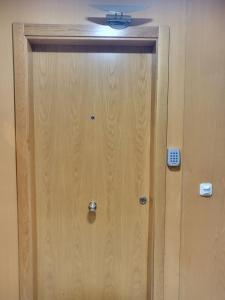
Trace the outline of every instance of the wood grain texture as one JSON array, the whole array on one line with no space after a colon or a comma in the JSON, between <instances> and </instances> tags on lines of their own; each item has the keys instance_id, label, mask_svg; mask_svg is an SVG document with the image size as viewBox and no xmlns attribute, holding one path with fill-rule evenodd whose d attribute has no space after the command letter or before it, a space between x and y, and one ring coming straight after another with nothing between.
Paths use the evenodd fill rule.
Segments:
<instances>
[{"instance_id":1,"label":"wood grain texture","mask_svg":"<svg viewBox=\"0 0 225 300\"><path fill-rule=\"evenodd\" d=\"M97 11L91 9L86 0L80 1L75 0L53 1L46 0L32 1L22 0L18 6L18 1L11 0L1 2L0 19L0 30L2 38L0 42L1 65L0 72L0 112L1 116L0 120L2 129L0 138L1 140L0 154L1 167L0 171L1 185L0 185L2 201L0 201L0 243L5 246L0 248L0 263L1 267L0 278L0 298L10 300L18 300L18 295L17 239L16 204L15 156L14 133L14 116L13 75L11 29L11 23L16 22L51 23L72 24L76 23L91 24L86 20L86 16L97 15ZM163 0L153 0L149 2L149 8L145 11L138 13L140 17L153 18L151 25L165 24L170 26L171 30L170 61L170 76L168 128L168 145L177 145L182 146L183 135L182 132L182 121L184 97L184 66L183 64L185 52L185 28L186 24L185 9L185 1L175 0L171 1ZM166 246L165 253L166 257L165 268L166 273L165 284L165 298L171 300L178 299L179 273L180 206L181 200L181 174L178 172L168 172L167 177L167 185L166 230ZM102 16L100 11L98 17Z\"/></svg>"},{"instance_id":2,"label":"wood grain texture","mask_svg":"<svg viewBox=\"0 0 225 300\"><path fill-rule=\"evenodd\" d=\"M168 83L169 77L169 28L161 26L159 30L159 39L157 47L158 60L157 61L156 100L155 107L154 134L153 165L154 163L153 191L152 191L154 206L154 270L154 292L153 299L164 299L164 268L165 246L165 196L166 190L161 187L166 185L166 167L165 162L166 152L167 120Z\"/></svg>"},{"instance_id":3,"label":"wood grain texture","mask_svg":"<svg viewBox=\"0 0 225 300\"><path fill-rule=\"evenodd\" d=\"M36 238L33 225L35 212L34 211L35 199L34 174L33 129L33 117L32 112L30 109L31 105L30 100L32 97L31 93L32 77L30 66L32 65L31 58L31 49L24 35L24 28L22 24L21 26L14 26L14 43L15 55L14 59L15 63L15 81L16 125L16 141L17 177L18 199L18 212L19 234L19 268L20 286L20 297L24 300L32 300L35 291L34 282L35 271L34 260L34 245L33 243Z\"/></svg>"},{"instance_id":4,"label":"wood grain texture","mask_svg":"<svg viewBox=\"0 0 225 300\"><path fill-rule=\"evenodd\" d=\"M151 54L87 53L74 53L76 48L71 47L62 52L59 45L53 53L40 45L33 53L34 68L35 151L37 206L37 220L38 298L44 300L59 299L147 299L147 287L149 203L144 207L137 202L140 195L150 195L150 154L151 64ZM98 207L95 221L88 212L88 205L91 200L96 200ZM96 120L90 119L93 114Z\"/></svg>"},{"instance_id":5,"label":"wood grain texture","mask_svg":"<svg viewBox=\"0 0 225 300\"><path fill-rule=\"evenodd\" d=\"M185 64L186 36L186 27L189 23L186 23L186 0L175 0L171 1L164 1L158 4L162 8L159 11L159 22L163 22L165 24L170 24L169 78L168 111L167 138L167 146L180 148L182 154L183 144L183 128L184 98L185 76L184 74ZM164 296L165 300L179 300L180 262L181 219L182 205L182 171L183 165L182 163L180 171L172 171L167 168L166 181L166 198L165 221L165 256L164 279Z\"/></svg>"},{"instance_id":6,"label":"wood grain texture","mask_svg":"<svg viewBox=\"0 0 225 300\"><path fill-rule=\"evenodd\" d=\"M190 299L195 300L202 299L209 300L213 299L220 300L225 299L225 254L224 250L225 244L225 213L224 200L225 178L224 174L225 166L225 140L224 136L225 120L225 84L225 40L224 31L225 21L224 17L225 5L224 1L208 1L189 1L188 12L188 20L189 26L187 35L188 41L186 79L186 105L185 109L184 154L183 208L182 231L181 274L181 299L186 300ZM214 191L212 198L208 199L199 197L199 186L200 182L212 182ZM213 43L209 43L209 37L213 37Z\"/></svg>"},{"instance_id":7,"label":"wood grain texture","mask_svg":"<svg viewBox=\"0 0 225 300\"><path fill-rule=\"evenodd\" d=\"M149 105L149 117L154 113L153 148L153 155L152 155L154 162L152 184L151 191L152 189L153 199L157 199L157 203L154 204L154 228L153 232L154 242L153 256L154 264L154 268L147 264L148 260L153 255L149 255L148 249L152 249L151 244L147 239L145 240L147 252L145 258L146 276L146 283L145 294L149 299L150 295L149 292L150 288L148 288L148 296L147 295L147 287L151 286L147 276L151 275L158 279L154 283L154 297L162 299L164 294L163 290L164 254L165 222L165 188L165 167L164 156L165 158L166 140L167 106L168 87L168 62L169 40L168 27L160 27L160 36L157 49L159 54L157 70L156 91L154 98L155 103L154 110ZM32 252L33 265L29 270L33 275L33 295L39 297L39 290L38 286L36 295L36 287L39 283L38 273L40 268L39 263L39 241L37 238L37 258L35 248L36 235L35 220L37 217L37 234L39 234L38 221L38 211L36 215L34 208L35 198L33 195L30 200L27 196L27 201L30 205L30 210L26 213L31 217L30 228L32 232L30 244L32 249L26 251ZM28 110L25 114L29 116L24 122L29 124L29 142L27 150L30 154L29 160L30 162L30 169L28 175L28 181L23 182L26 190L32 189L32 195L35 190L33 186L33 178L39 174L33 174L33 170L41 165L39 161L33 162L34 158L34 154L38 153L38 149L33 148L33 134L36 145L36 137L32 130L33 118L33 111L32 104L33 102L30 98ZM124 50L124 47L119 49L114 49L114 53L109 53L103 47L101 55L109 56L114 55L116 59L120 55L126 55L131 59L134 52L141 57L148 55L141 52L143 54L138 54L139 46L136 50L128 48L127 54ZM79 46L63 46L61 49L61 55L69 55L75 51L77 55L86 54L94 54L98 53L97 49L87 51ZM55 54L59 52L52 46L45 47L39 46L40 48L33 48L34 54L41 52L46 55L50 53ZM22 290L27 291L26 280L22 279ZM27 94L28 88L20 86L24 93ZM147 225L147 238L152 228ZM141 68L146 69L150 72L150 68L147 68L144 63ZM153 269L153 274L146 270L149 268ZM40 177L45 179L47 171ZM54 87L55 89L60 86L57 82ZM26 249L26 244L22 244L22 249ZM135 79L136 86L139 88L137 79ZM150 147L148 153L148 159L150 159ZM27 62L24 59L25 70ZM149 177L147 183L151 183ZM65 64L62 62L60 66L61 67ZM38 199L36 206L38 210ZM131 83L131 86L135 87L135 85ZM150 138L150 128L148 137ZM30 96L32 99L32 90ZM21 193L19 189L19 198ZM36 262L37 264L37 273L36 270ZM134 97L138 98L138 94ZM38 185L36 181L36 189ZM22 259L22 263L26 263ZM152 95L149 92L149 97ZM21 219L18 220L21 224ZM142 291L145 289L139 289Z\"/></svg>"},{"instance_id":8,"label":"wood grain texture","mask_svg":"<svg viewBox=\"0 0 225 300\"><path fill-rule=\"evenodd\" d=\"M25 36L54 36L58 37L63 36L70 36L83 37L88 36L105 38L103 37L125 37L130 38L134 37L145 38L158 38L158 27L141 27L127 28L123 30L119 30L113 29L107 26L103 26L81 25L63 25L45 24L47 25L41 24L40 25L34 24L25 24L24 26Z\"/></svg>"}]
</instances>

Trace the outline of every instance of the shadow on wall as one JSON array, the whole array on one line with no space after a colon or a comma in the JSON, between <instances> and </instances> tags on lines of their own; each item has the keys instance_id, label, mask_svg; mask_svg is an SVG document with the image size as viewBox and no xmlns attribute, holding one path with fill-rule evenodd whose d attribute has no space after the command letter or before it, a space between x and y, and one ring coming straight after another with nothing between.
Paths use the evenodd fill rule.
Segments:
<instances>
[{"instance_id":1,"label":"shadow on wall","mask_svg":"<svg viewBox=\"0 0 225 300\"><path fill-rule=\"evenodd\" d=\"M138 26L147 24L148 23L153 22L153 19L149 18L132 18L132 20L130 24L128 25L133 27L135 26ZM108 26L107 22L105 17L88 17L85 19L93 23L100 25Z\"/></svg>"}]
</instances>

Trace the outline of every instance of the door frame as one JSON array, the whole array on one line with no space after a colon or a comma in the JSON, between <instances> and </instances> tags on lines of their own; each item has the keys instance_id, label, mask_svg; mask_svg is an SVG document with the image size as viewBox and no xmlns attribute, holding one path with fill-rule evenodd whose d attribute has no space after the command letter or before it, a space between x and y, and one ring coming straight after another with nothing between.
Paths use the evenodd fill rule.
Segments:
<instances>
[{"instance_id":1,"label":"door frame","mask_svg":"<svg viewBox=\"0 0 225 300\"><path fill-rule=\"evenodd\" d=\"M151 187L150 204L151 210L150 217L153 221L149 230L150 234L149 240L153 239L153 243L149 244L149 275L153 276L148 285L148 300L164 300L164 273L165 227L166 187L166 157L167 135L167 118L169 71L169 28L165 26L155 27L132 27L122 30L116 30L108 27L84 25L52 25L15 23L13 28L14 70L15 105L17 185L18 217L19 251L19 268L20 300L36 300L36 294L37 290L35 276L37 267L36 257L35 203L34 160L33 112L32 108L32 79L30 75L32 71L32 44L38 44L54 43L61 44L78 44L121 45L144 46L149 47L153 54L154 87L152 92L153 100L151 116L153 121L152 132L153 145L151 149Z\"/></svg>"}]
</instances>

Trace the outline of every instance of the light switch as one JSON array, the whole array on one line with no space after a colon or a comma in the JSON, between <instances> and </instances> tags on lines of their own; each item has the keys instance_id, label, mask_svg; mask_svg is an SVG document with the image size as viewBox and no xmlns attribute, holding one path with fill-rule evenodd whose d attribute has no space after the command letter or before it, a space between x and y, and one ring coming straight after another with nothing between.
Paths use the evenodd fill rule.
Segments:
<instances>
[{"instance_id":1,"label":"light switch","mask_svg":"<svg viewBox=\"0 0 225 300\"><path fill-rule=\"evenodd\" d=\"M205 197L211 197L213 193L213 190L212 183L201 183L200 186L200 196Z\"/></svg>"}]
</instances>

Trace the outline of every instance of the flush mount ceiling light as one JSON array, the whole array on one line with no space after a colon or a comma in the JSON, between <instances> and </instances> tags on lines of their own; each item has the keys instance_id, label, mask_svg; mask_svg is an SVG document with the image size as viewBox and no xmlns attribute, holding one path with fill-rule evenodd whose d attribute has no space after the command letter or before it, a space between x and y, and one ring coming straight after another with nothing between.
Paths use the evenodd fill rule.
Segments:
<instances>
[{"instance_id":1,"label":"flush mount ceiling light","mask_svg":"<svg viewBox=\"0 0 225 300\"><path fill-rule=\"evenodd\" d=\"M123 5L103 4L93 4L91 6L102 11L107 12L106 17L106 24L111 27L115 29L123 29L131 25L132 21L132 16L126 14L132 13L143 10L144 10L149 7L148 6L144 4L137 4Z\"/></svg>"}]
</instances>

